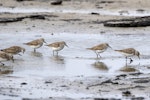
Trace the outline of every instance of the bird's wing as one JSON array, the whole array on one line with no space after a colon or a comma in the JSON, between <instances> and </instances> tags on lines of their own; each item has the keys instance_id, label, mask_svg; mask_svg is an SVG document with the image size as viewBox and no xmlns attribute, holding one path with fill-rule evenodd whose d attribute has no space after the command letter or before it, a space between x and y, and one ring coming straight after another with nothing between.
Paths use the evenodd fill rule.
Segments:
<instances>
[{"instance_id":1,"label":"bird's wing","mask_svg":"<svg viewBox=\"0 0 150 100\"><path fill-rule=\"evenodd\" d=\"M19 48L14 46L9 48L4 49L0 50L7 53L15 53L19 51Z\"/></svg>"},{"instance_id":2,"label":"bird's wing","mask_svg":"<svg viewBox=\"0 0 150 100\"><path fill-rule=\"evenodd\" d=\"M127 53L132 54L134 53L134 49L132 48L126 48L128 49L116 50L115 51Z\"/></svg>"},{"instance_id":3,"label":"bird's wing","mask_svg":"<svg viewBox=\"0 0 150 100\"><path fill-rule=\"evenodd\" d=\"M30 45L39 45L39 44L38 40L33 40L33 41L26 43L23 44Z\"/></svg>"},{"instance_id":4,"label":"bird's wing","mask_svg":"<svg viewBox=\"0 0 150 100\"><path fill-rule=\"evenodd\" d=\"M59 42L54 42L56 43L52 43L46 46L55 47L59 47L60 46Z\"/></svg>"}]
</instances>

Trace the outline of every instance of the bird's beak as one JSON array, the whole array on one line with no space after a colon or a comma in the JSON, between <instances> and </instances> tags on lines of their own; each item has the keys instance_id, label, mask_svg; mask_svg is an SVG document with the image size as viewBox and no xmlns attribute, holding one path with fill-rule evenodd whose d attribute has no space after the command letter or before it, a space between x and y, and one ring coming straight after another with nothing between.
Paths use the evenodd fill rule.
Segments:
<instances>
[{"instance_id":1,"label":"bird's beak","mask_svg":"<svg viewBox=\"0 0 150 100\"><path fill-rule=\"evenodd\" d=\"M137 57L140 59L140 56Z\"/></svg>"},{"instance_id":2,"label":"bird's beak","mask_svg":"<svg viewBox=\"0 0 150 100\"><path fill-rule=\"evenodd\" d=\"M12 55L11 59L14 64L14 57Z\"/></svg>"},{"instance_id":3,"label":"bird's beak","mask_svg":"<svg viewBox=\"0 0 150 100\"><path fill-rule=\"evenodd\" d=\"M108 47L112 49L111 45L110 47L109 45Z\"/></svg>"},{"instance_id":4,"label":"bird's beak","mask_svg":"<svg viewBox=\"0 0 150 100\"><path fill-rule=\"evenodd\" d=\"M43 42L46 43L45 39Z\"/></svg>"},{"instance_id":5,"label":"bird's beak","mask_svg":"<svg viewBox=\"0 0 150 100\"><path fill-rule=\"evenodd\" d=\"M69 47L67 46L69 45L65 44L66 47Z\"/></svg>"}]
</instances>

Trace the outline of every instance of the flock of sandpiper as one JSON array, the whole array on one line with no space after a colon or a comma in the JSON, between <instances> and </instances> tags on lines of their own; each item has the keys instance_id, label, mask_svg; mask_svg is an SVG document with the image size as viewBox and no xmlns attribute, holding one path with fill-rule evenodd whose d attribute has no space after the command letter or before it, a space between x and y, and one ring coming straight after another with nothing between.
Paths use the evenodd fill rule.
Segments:
<instances>
[{"instance_id":1,"label":"flock of sandpiper","mask_svg":"<svg viewBox=\"0 0 150 100\"><path fill-rule=\"evenodd\" d=\"M23 53L25 52L25 48L18 46L11 46L11 47L3 49L0 50L0 62L3 66L5 64L1 62L6 61L12 60L14 63L14 57L12 56L19 54L17 55L21 55L18 53L22 52ZM140 57L140 53L136 50L133 48L128 48L126 49L118 50L114 50L117 51L123 54L126 58L126 63L127 61L127 59L130 59L130 64L133 60L130 58L129 58L128 57L136 55L134 56L138 56L139 59ZM90 48L86 48L95 52L97 56L97 58L101 57L100 54L101 53L105 51L109 48L111 48L108 43L104 43L97 45ZM53 54L54 56L56 51L56 55L58 55L58 51L62 50L64 47L65 46L69 47L68 46L64 41L60 41L62 42L56 42L49 44L44 45L47 46L51 48L53 52ZM44 39L45 38L41 38L39 39L38 39L31 41L27 43L23 43L28 46L29 46L34 49L34 52L36 52L36 49L41 47L44 44L42 43L46 43Z\"/></svg>"}]
</instances>

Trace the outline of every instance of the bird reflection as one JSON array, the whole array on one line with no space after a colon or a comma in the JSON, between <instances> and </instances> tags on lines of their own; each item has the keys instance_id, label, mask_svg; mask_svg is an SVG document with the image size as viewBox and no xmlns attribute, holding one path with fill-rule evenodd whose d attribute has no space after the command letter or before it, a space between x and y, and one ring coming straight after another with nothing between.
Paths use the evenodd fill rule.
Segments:
<instances>
[{"instance_id":1,"label":"bird reflection","mask_svg":"<svg viewBox=\"0 0 150 100\"><path fill-rule=\"evenodd\" d=\"M52 60L56 63L59 64L65 64L65 61L63 56L61 56L55 55L57 56L52 56L51 59Z\"/></svg>"},{"instance_id":2,"label":"bird reflection","mask_svg":"<svg viewBox=\"0 0 150 100\"><path fill-rule=\"evenodd\" d=\"M31 52L31 56L40 57L42 57L42 53L38 52Z\"/></svg>"},{"instance_id":3,"label":"bird reflection","mask_svg":"<svg viewBox=\"0 0 150 100\"><path fill-rule=\"evenodd\" d=\"M98 61L97 61L91 65L95 66L94 67L100 70L104 70L107 71L108 69L107 65L105 63Z\"/></svg>"},{"instance_id":4,"label":"bird reflection","mask_svg":"<svg viewBox=\"0 0 150 100\"><path fill-rule=\"evenodd\" d=\"M13 70L1 70L0 73L0 75L5 74L9 74L13 73Z\"/></svg>"},{"instance_id":5,"label":"bird reflection","mask_svg":"<svg viewBox=\"0 0 150 100\"><path fill-rule=\"evenodd\" d=\"M7 74L9 74L13 73L12 66L10 66L0 65L0 75Z\"/></svg>"},{"instance_id":6,"label":"bird reflection","mask_svg":"<svg viewBox=\"0 0 150 100\"><path fill-rule=\"evenodd\" d=\"M134 72L138 70L133 67L135 66L127 65L127 64L121 68L120 71L127 72Z\"/></svg>"}]
</instances>

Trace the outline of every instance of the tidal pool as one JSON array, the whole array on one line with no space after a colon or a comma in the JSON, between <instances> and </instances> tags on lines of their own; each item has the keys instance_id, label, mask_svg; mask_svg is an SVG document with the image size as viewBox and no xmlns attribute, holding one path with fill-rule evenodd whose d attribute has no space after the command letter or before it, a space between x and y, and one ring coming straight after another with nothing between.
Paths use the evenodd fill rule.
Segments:
<instances>
[{"instance_id":1,"label":"tidal pool","mask_svg":"<svg viewBox=\"0 0 150 100\"><path fill-rule=\"evenodd\" d=\"M1 47L1 49L4 48L15 45L18 45L23 47L26 48L26 53L21 55L23 56L15 55L15 61L14 63L10 62L4 62L6 66L6 68L10 66L11 67L13 71L12 76L28 76L30 77L35 76L39 77L58 76L92 76L101 75L108 76L115 75L119 73L120 73L119 69L125 66L125 57L120 54L121 53L116 52L113 49L118 49L120 49L132 47L139 51L141 53L141 57L140 61L137 57L133 57L134 62L128 65L132 66L140 71L145 72L143 73L149 72L142 67L140 66L148 65L150 64L148 60L149 60L149 56L150 47L149 49L150 43L149 45L150 39L149 41L150 36L148 35L116 35L108 34L104 35L100 34L81 34L61 33L52 35L48 34L27 34L23 33L11 35L11 40L9 32L8 34L1 34L0 40L3 41L5 40L7 42L2 42L0 43ZM41 37L45 38L46 42L50 43L58 41L65 41L68 45L70 47L66 47L61 51L60 51L58 56L53 56L52 54L52 50L49 48L43 45L41 48L37 49L36 53L33 52L33 49L23 44L24 43ZM92 51L85 49L104 42L107 42L112 48L101 54L102 58L98 59L96 58L96 54ZM108 70L104 70L93 66L93 65L98 63L101 67L101 64L106 66Z\"/></svg>"}]
</instances>

